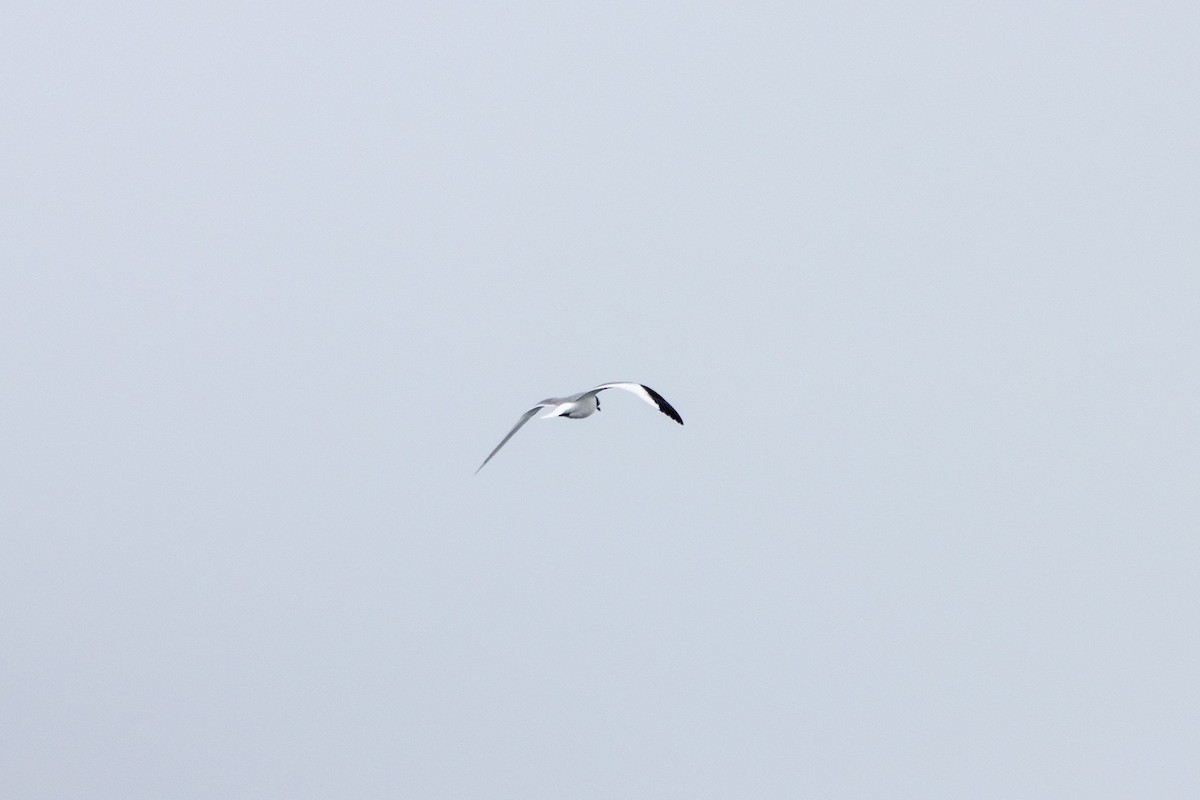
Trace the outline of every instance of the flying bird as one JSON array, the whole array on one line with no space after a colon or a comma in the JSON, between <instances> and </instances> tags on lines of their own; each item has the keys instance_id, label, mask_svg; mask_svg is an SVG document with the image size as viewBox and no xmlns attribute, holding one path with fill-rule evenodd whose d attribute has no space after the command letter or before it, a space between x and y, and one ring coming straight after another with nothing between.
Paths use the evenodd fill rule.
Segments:
<instances>
[{"instance_id":1,"label":"flying bird","mask_svg":"<svg viewBox=\"0 0 1200 800\"><path fill-rule=\"evenodd\" d=\"M549 409L541 418L556 417L564 417L570 419L583 419L600 410L599 393L605 390L615 388L631 392L681 425L683 421L678 412L659 394L649 387L641 384L628 382L615 382L600 385L588 391L561 398L549 398L542 401L524 413L509 432L488 456L476 471L476 475L508 441L524 425L542 408Z\"/></svg>"}]
</instances>

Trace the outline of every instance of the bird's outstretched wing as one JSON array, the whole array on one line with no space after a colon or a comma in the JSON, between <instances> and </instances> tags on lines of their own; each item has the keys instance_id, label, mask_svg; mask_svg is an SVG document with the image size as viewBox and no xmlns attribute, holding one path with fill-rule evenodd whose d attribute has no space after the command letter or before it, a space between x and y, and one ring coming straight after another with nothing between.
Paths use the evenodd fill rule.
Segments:
<instances>
[{"instance_id":1,"label":"bird's outstretched wing","mask_svg":"<svg viewBox=\"0 0 1200 800\"><path fill-rule=\"evenodd\" d=\"M618 388L631 392L675 421L682 425L683 421L678 412L659 394L649 387L641 384L629 382L616 382L599 385L583 395L596 394L601 391L612 388Z\"/></svg>"},{"instance_id":2,"label":"bird's outstretched wing","mask_svg":"<svg viewBox=\"0 0 1200 800\"><path fill-rule=\"evenodd\" d=\"M543 407L539 404L524 413L515 425L487 457L476 471L476 475L526 422L527 422Z\"/></svg>"}]
</instances>

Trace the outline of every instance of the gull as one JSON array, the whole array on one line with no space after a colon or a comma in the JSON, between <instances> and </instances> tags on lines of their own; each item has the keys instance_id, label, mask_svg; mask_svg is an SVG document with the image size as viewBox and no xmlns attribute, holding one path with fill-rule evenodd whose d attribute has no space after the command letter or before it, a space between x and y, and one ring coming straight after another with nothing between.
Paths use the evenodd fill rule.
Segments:
<instances>
[{"instance_id":1,"label":"gull","mask_svg":"<svg viewBox=\"0 0 1200 800\"><path fill-rule=\"evenodd\" d=\"M583 419L600 410L599 393L605 390L616 388L631 392L681 425L683 421L678 412L656 391L645 385L629 382L615 382L602 384L588 391L561 398L549 398L540 402L522 415L515 425L488 456L476 471L476 475L508 441L524 425L542 408L549 409L541 418L562 417L570 419Z\"/></svg>"}]
</instances>

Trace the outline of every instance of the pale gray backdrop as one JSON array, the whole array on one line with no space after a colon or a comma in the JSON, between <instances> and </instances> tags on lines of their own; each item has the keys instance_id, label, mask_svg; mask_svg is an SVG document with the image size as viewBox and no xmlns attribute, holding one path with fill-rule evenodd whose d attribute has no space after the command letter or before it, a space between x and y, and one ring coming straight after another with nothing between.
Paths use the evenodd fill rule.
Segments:
<instances>
[{"instance_id":1,"label":"pale gray backdrop","mask_svg":"<svg viewBox=\"0 0 1200 800\"><path fill-rule=\"evenodd\" d=\"M1132 798L1200 796L1200 369L1200 6L1188 3L849 3L845 4L40 3L0 17L0 796L7 798ZM647 382L680 409L682 429L631 396L611 394L593 419L533 421L476 477L471 473L531 402L618 379Z\"/></svg>"}]
</instances>

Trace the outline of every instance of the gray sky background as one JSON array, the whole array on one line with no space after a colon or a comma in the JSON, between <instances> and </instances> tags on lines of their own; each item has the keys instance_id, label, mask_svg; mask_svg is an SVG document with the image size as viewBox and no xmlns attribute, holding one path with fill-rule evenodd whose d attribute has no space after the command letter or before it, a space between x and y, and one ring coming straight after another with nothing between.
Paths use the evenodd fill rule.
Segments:
<instances>
[{"instance_id":1,"label":"gray sky background","mask_svg":"<svg viewBox=\"0 0 1200 800\"><path fill-rule=\"evenodd\" d=\"M44 4L5 11L0 29L0 527L0 795L9 798L798 798L1196 797L1200 792L1200 425L1200 91L1200 11L1194 3L945 3L800 5L498 4ZM667 396L687 422L681 429L630 395L606 396L605 412L584 422L534 421L476 477L471 473L530 403L612 380L643 381Z\"/></svg>"}]
</instances>

